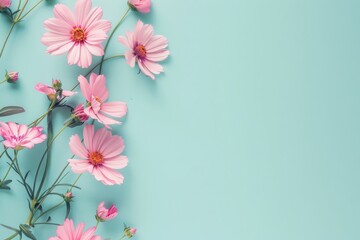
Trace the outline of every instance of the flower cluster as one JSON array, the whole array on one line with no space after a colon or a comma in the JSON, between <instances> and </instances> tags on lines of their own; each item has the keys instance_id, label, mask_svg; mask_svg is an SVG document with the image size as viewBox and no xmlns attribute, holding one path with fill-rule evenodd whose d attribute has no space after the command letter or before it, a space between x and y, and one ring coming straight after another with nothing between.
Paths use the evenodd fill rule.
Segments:
<instances>
[{"instance_id":1,"label":"flower cluster","mask_svg":"<svg viewBox=\"0 0 360 240\"><path fill-rule=\"evenodd\" d=\"M0 122L0 136L5 150L0 156L1 161L5 153L9 161L9 168L5 175L0 181L0 189L10 190L11 180L6 180L12 169L19 177L21 185L25 188L28 198L30 212L26 223L20 224L19 229L8 227L15 232L10 238L24 235L32 239L36 239L32 230L43 217L58 206L54 206L45 209L47 197L51 195L60 197L67 209L66 220L56 228L56 236L50 237L49 240L102 240L96 233L99 224L111 220L118 216L118 208L113 204L107 209L104 201L98 204L95 215L96 225L85 230L85 223L75 225L73 220L69 218L70 206L76 199L73 194L80 178L85 173L93 175L94 179L106 186L124 184L124 175L118 171L128 166L128 158L124 154L125 146L124 139L120 136L113 133L111 128L122 124L121 119L126 116L128 109L126 102L112 100L107 84L111 83L102 72L102 66L109 59L124 57L128 65L133 68L136 64L140 71L146 76L154 80L156 75L164 72L164 67L158 63L169 57L168 43L167 39L160 35L155 35L153 26L138 20L133 31L126 32L125 36L117 36L118 41L124 46L124 53L106 58L105 55L111 39L122 22L131 10L142 13L149 13L151 9L151 0L127 0L128 9L113 29L111 22L103 18L103 11L101 7L93 7L91 0L76 0L74 11L64 4L56 4L53 9L54 16L44 22L45 32L41 38L41 42L47 47L47 52L51 55L67 54L67 63L81 68L88 69L94 61L93 57L98 56L102 57L99 63L92 67L88 72L74 77L75 86L69 90L63 89L63 84L67 86L71 83L55 79L49 84L38 82L34 87L36 91L45 95L50 102L46 112L29 124L21 124L13 122ZM55 183L48 183L46 178L51 160L50 152L56 139L66 128L83 127L82 137L75 133L69 138L69 148L73 156L64 160L64 168L55 179ZM25 11L28 3L19 3L19 9L12 9L11 0L0 0L0 11L8 15L12 23L11 27L0 54L0 59L14 27L39 5L39 3ZM24 149L32 149L35 145L46 142L46 149L37 162L37 169L34 177L28 178L30 171L23 175L19 161ZM56 117L58 108L67 109L68 118L63 127L58 133L54 134L52 121ZM24 109L17 106L8 106L0 110L0 117L21 113ZM17 83L19 72L6 72L4 82ZM125 225L122 234L122 238L131 238L135 235L137 230ZM75 183L65 183L67 167L77 176ZM69 98L78 93L77 89L81 94L81 101L74 104ZM68 190L58 193L59 186L67 186ZM47 117L47 126L45 130L40 124ZM29 179L33 179L33 183L29 183ZM95 127L95 121L99 124ZM49 218L46 223L52 220Z\"/></svg>"}]
</instances>

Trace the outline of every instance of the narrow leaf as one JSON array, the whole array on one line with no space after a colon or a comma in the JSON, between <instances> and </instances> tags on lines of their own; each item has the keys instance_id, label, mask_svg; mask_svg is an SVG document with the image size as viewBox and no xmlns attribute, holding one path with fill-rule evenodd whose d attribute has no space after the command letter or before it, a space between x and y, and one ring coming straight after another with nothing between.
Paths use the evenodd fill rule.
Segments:
<instances>
[{"instance_id":1,"label":"narrow leaf","mask_svg":"<svg viewBox=\"0 0 360 240\"><path fill-rule=\"evenodd\" d=\"M6 107L5 107L1 109L0 110L0 117L8 116L21 113L26 111L24 109L24 108L17 106L8 106Z\"/></svg>"}]
</instances>

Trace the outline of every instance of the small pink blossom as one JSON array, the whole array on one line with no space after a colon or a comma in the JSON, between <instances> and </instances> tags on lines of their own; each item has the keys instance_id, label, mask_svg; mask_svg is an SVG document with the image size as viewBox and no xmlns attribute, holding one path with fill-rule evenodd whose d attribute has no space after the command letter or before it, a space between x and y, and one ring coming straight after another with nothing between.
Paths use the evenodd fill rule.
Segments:
<instances>
[{"instance_id":1,"label":"small pink blossom","mask_svg":"<svg viewBox=\"0 0 360 240\"><path fill-rule=\"evenodd\" d=\"M2 136L4 140L3 143L5 147L10 148L17 150L21 150L24 148L33 148L35 144L41 143L46 139L46 135L42 133L43 127L38 127L28 128L27 125L19 125L15 123L11 122L5 123L0 121L0 136Z\"/></svg>"},{"instance_id":2,"label":"small pink blossom","mask_svg":"<svg viewBox=\"0 0 360 240\"><path fill-rule=\"evenodd\" d=\"M18 79L18 77L19 73L17 72L6 72L5 77L7 81L7 82L11 83L15 83Z\"/></svg>"},{"instance_id":3,"label":"small pink blossom","mask_svg":"<svg viewBox=\"0 0 360 240\"><path fill-rule=\"evenodd\" d=\"M77 134L72 136L69 143L71 152L81 159L70 159L68 160L73 172L79 174L87 171L94 175L96 179L106 185L123 184L124 176L114 169L121 169L127 166L128 160L127 156L120 155L123 151L125 147L123 139L120 136L114 135L109 131L104 128L100 129L95 132L93 125L85 125L83 132L84 143L81 142L80 138Z\"/></svg>"},{"instance_id":4,"label":"small pink blossom","mask_svg":"<svg viewBox=\"0 0 360 240\"><path fill-rule=\"evenodd\" d=\"M61 88L61 82L58 80L54 80L53 82L53 86L46 85L42 83L39 83L35 85L35 90L48 96L49 100L51 100L52 101L56 95L57 90L60 90ZM63 97L69 97L77 93L75 92L66 90L62 90L61 92L61 96L57 95L57 100L60 100L62 96Z\"/></svg>"},{"instance_id":5,"label":"small pink blossom","mask_svg":"<svg viewBox=\"0 0 360 240\"><path fill-rule=\"evenodd\" d=\"M109 21L101 19L103 14L102 9L98 7L92 8L92 4L91 0L77 0L75 6L75 14L64 4L57 4L54 8L54 12L55 18L50 18L44 22L45 28L48 32L44 34L41 40L44 45L48 46L47 51L53 55L59 55L68 52L67 58L69 66L75 64L83 68L86 68L90 66L92 62L92 55L99 56L105 55L104 54L102 43L107 37L107 32L111 29L111 24Z\"/></svg>"},{"instance_id":6,"label":"small pink blossom","mask_svg":"<svg viewBox=\"0 0 360 240\"><path fill-rule=\"evenodd\" d=\"M0 10L4 9L5 8L9 8L10 7L12 2L10 1L12 0L0 0Z\"/></svg>"},{"instance_id":7,"label":"small pink blossom","mask_svg":"<svg viewBox=\"0 0 360 240\"><path fill-rule=\"evenodd\" d=\"M135 67L135 62L137 62L140 69L143 73L149 77L154 80L155 78L154 74L159 74L164 71L162 65L155 63L164 60L169 56L170 52L166 49L168 45L168 42L166 38L160 35L153 35L153 27L138 20L137 24L135 28L134 32L126 32L127 38L119 36L118 40L126 47L129 49L125 54L126 61L131 67Z\"/></svg>"},{"instance_id":8,"label":"small pink blossom","mask_svg":"<svg viewBox=\"0 0 360 240\"><path fill-rule=\"evenodd\" d=\"M83 110L90 118L95 119L106 126L110 124L121 124L121 122L112 119L106 116L107 115L120 118L126 115L127 111L126 103L122 102L105 102L108 98L109 93L106 87L106 79L104 75L98 75L93 72L90 76L90 84L86 79L86 78L80 75L78 78L80 85L81 91L87 102L87 107Z\"/></svg>"},{"instance_id":9,"label":"small pink blossom","mask_svg":"<svg viewBox=\"0 0 360 240\"><path fill-rule=\"evenodd\" d=\"M76 227L75 228L73 221L69 219L66 219L63 225L58 226L56 232L57 236L53 237L51 237L47 240L101 240L103 239L99 236L95 236L96 227L92 227L87 230L84 232L85 223L81 223Z\"/></svg>"},{"instance_id":10,"label":"small pink blossom","mask_svg":"<svg viewBox=\"0 0 360 240\"><path fill-rule=\"evenodd\" d=\"M111 205L109 209L108 209L103 205L106 203L102 202L98 205L98 206L96 214L96 219L101 222L110 220L114 218L118 215L118 210L115 205Z\"/></svg>"},{"instance_id":11,"label":"small pink blossom","mask_svg":"<svg viewBox=\"0 0 360 240\"><path fill-rule=\"evenodd\" d=\"M129 0L128 3L131 8L142 13L149 13L150 11L151 4L151 0Z\"/></svg>"}]
</instances>

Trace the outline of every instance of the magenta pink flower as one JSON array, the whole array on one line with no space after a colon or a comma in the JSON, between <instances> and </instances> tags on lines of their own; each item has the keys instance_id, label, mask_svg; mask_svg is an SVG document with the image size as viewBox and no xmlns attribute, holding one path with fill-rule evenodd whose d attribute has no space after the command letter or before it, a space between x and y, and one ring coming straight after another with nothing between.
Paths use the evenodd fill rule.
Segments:
<instances>
[{"instance_id":1,"label":"magenta pink flower","mask_svg":"<svg viewBox=\"0 0 360 240\"><path fill-rule=\"evenodd\" d=\"M2 10L4 8L9 8L11 5L11 0L0 0L0 10Z\"/></svg>"},{"instance_id":2,"label":"magenta pink flower","mask_svg":"<svg viewBox=\"0 0 360 240\"><path fill-rule=\"evenodd\" d=\"M102 123L107 127L108 124L121 124L121 122L112 119L106 116L107 115L120 118L126 115L127 109L126 103L122 102L105 102L108 98L108 90L106 87L106 79L104 75L98 75L93 72L90 76L90 84L86 79L86 78L80 75L78 78L80 85L81 91L87 102L87 106L83 111L90 117L97 120Z\"/></svg>"},{"instance_id":3,"label":"magenta pink flower","mask_svg":"<svg viewBox=\"0 0 360 240\"><path fill-rule=\"evenodd\" d=\"M128 3L131 8L142 13L149 13L150 11L151 4L151 0L128 0Z\"/></svg>"},{"instance_id":4,"label":"magenta pink flower","mask_svg":"<svg viewBox=\"0 0 360 240\"><path fill-rule=\"evenodd\" d=\"M109 131L103 128L94 132L94 125L86 125L83 132L84 144L82 144L80 138L77 134L71 137L69 144L72 153L81 158L80 160L74 159L69 159L68 162L69 162L73 172L79 174L87 171L94 175L96 179L106 185L122 184L124 177L114 169L121 169L127 166L128 160L126 156L120 155L123 151L125 147L123 139L120 136L114 135Z\"/></svg>"},{"instance_id":5,"label":"magenta pink flower","mask_svg":"<svg viewBox=\"0 0 360 240\"><path fill-rule=\"evenodd\" d=\"M47 51L53 55L59 55L68 52L67 58L69 66L75 64L83 68L86 68L90 66L92 62L92 55L99 56L105 55L104 54L102 43L107 37L107 32L111 29L111 24L109 21L101 19L103 13L101 8L98 7L92 8L92 4L91 0L77 0L75 7L75 15L65 4L57 4L54 8L54 12L55 18L50 18L44 22L45 28L49 32L44 34L41 40L44 45L48 46Z\"/></svg>"},{"instance_id":6,"label":"magenta pink flower","mask_svg":"<svg viewBox=\"0 0 360 240\"><path fill-rule=\"evenodd\" d=\"M110 220L114 218L118 215L118 210L115 205L113 205L108 209L104 206L104 202L101 202L98 206L96 214L96 218L97 220L102 222Z\"/></svg>"},{"instance_id":7,"label":"magenta pink flower","mask_svg":"<svg viewBox=\"0 0 360 240\"><path fill-rule=\"evenodd\" d=\"M164 71L163 67L159 64L155 63L166 59L170 53L166 48L168 46L168 42L166 38L160 35L153 35L153 26L146 24L145 25L139 20L135 28L135 32L126 32L127 38L121 36L118 38L120 42L130 50L126 51L125 55L127 63L132 67L134 67L136 61L138 64L140 69L144 74L148 76L154 80L155 78L154 74L159 74Z\"/></svg>"},{"instance_id":8,"label":"magenta pink flower","mask_svg":"<svg viewBox=\"0 0 360 240\"><path fill-rule=\"evenodd\" d=\"M51 237L47 240L99 240L103 239L99 236L94 235L96 230L96 227L92 227L87 230L83 232L85 225L84 223L80 223L77 227L75 227L73 221L69 219L66 219L63 225L58 226L56 232L57 236L53 237Z\"/></svg>"},{"instance_id":9,"label":"magenta pink flower","mask_svg":"<svg viewBox=\"0 0 360 240\"><path fill-rule=\"evenodd\" d=\"M4 140L3 143L5 147L10 148L17 150L21 150L25 148L33 148L35 144L41 143L46 139L46 135L42 133L43 127L38 127L28 128L27 125L19 125L15 123L11 122L5 123L0 121L0 136L2 136Z\"/></svg>"},{"instance_id":10,"label":"magenta pink flower","mask_svg":"<svg viewBox=\"0 0 360 240\"><path fill-rule=\"evenodd\" d=\"M48 98L52 101L56 95L57 89L55 88L61 88L61 82L58 80L54 80L53 82L53 86L46 85L42 83L39 83L35 85L35 90L48 96ZM59 101L61 98L62 97L69 97L77 93L75 92L74 92L66 90L62 90L61 92L62 96L56 96Z\"/></svg>"}]
</instances>

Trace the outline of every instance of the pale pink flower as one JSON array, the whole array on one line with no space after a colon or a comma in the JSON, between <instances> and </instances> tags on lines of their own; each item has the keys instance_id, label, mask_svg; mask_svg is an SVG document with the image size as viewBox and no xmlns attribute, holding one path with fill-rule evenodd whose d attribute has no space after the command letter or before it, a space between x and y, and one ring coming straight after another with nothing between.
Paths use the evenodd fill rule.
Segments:
<instances>
[{"instance_id":1,"label":"pale pink flower","mask_svg":"<svg viewBox=\"0 0 360 240\"><path fill-rule=\"evenodd\" d=\"M106 79L104 75L98 75L93 72L90 76L90 84L81 74L78 78L80 85L81 91L87 102L87 106L83 111L90 117L97 120L102 123L107 127L108 124L121 124L121 122L112 119L106 116L107 115L120 118L126 115L127 109L126 103L122 102L105 102L108 98L109 93L106 87Z\"/></svg>"},{"instance_id":2,"label":"pale pink flower","mask_svg":"<svg viewBox=\"0 0 360 240\"><path fill-rule=\"evenodd\" d=\"M105 55L104 54L102 43L107 37L107 32L111 29L111 24L109 21L101 19L103 13L102 9L98 7L92 8L92 4L91 0L77 0L75 7L75 14L64 4L57 4L54 8L54 12L55 18L50 18L44 22L45 28L48 32L44 34L41 40L44 45L48 46L47 51L53 55L59 55L68 52L67 58L69 66L75 64L83 68L86 68L90 66L92 62L92 55L99 56Z\"/></svg>"},{"instance_id":3,"label":"pale pink flower","mask_svg":"<svg viewBox=\"0 0 360 240\"><path fill-rule=\"evenodd\" d=\"M155 78L154 74L159 74L164 71L162 65L155 63L166 59L170 53L166 48L168 46L168 42L166 38L160 35L153 35L153 27L138 20L136 27L134 32L127 32L126 34L127 38L119 36L118 40L126 47L131 50L126 51L125 55L127 63L132 67L134 67L136 62L137 62L141 71L152 79L154 80Z\"/></svg>"},{"instance_id":4,"label":"pale pink flower","mask_svg":"<svg viewBox=\"0 0 360 240\"><path fill-rule=\"evenodd\" d=\"M43 127L38 127L28 128L27 125L19 125L15 123L11 122L5 123L0 121L0 136L2 136L4 140L3 143L5 147L10 148L17 150L21 150L24 148L33 148L35 144L41 143L46 139L46 135L42 133Z\"/></svg>"},{"instance_id":5,"label":"pale pink flower","mask_svg":"<svg viewBox=\"0 0 360 240\"><path fill-rule=\"evenodd\" d=\"M81 141L80 138L77 134L72 136L69 143L71 152L80 158L80 160L74 159L69 159L68 162L69 162L73 172L79 174L87 171L94 175L96 179L106 185L111 185L123 183L124 176L114 169L121 169L127 166L128 160L126 156L120 155L123 151L125 147L123 139L120 136L114 135L109 131L104 128L98 130L94 132L94 125L85 125L83 133L84 145Z\"/></svg>"},{"instance_id":6,"label":"pale pink flower","mask_svg":"<svg viewBox=\"0 0 360 240\"><path fill-rule=\"evenodd\" d=\"M151 0L128 0L128 3L131 8L142 13L149 13L150 11L151 4Z\"/></svg>"},{"instance_id":7,"label":"pale pink flower","mask_svg":"<svg viewBox=\"0 0 360 240\"><path fill-rule=\"evenodd\" d=\"M89 117L88 116L84 111L84 105L82 104L78 104L80 105L77 105L73 111L73 113L77 119L81 122L85 122L87 121Z\"/></svg>"},{"instance_id":8,"label":"pale pink flower","mask_svg":"<svg viewBox=\"0 0 360 240\"><path fill-rule=\"evenodd\" d=\"M46 85L42 83L37 83L35 86L35 90L46 95L47 95L50 100L53 100L56 95L57 89L57 88L61 88L61 82L58 80L54 80L52 86ZM77 93L72 91L66 90L62 90L61 93L62 96L57 96L58 101L59 100L63 97L69 97Z\"/></svg>"},{"instance_id":9,"label":"pale pink flower","mask_svg":"<svg viewBox=\"0 0 360 240\"><path fill-rule=\"evenodd\" d=\"M109 209L106 208L104 202L101 202L98 206L96 213L96 218L97 220L102 222L110 220L114 218L118 215L118 210L115 205L111 205Z\"/></svg>"},{"instance_id":10,"label":"pale pink flower","mask_svg":"<svg viewBox=\"0 0 360 240\"><path fill-rule=\"evenodd\" d=\"M96 230L96 227L92 227L87 230L84 232L85 223L81 223L76 227L75 228L73 221L69 219L66 219L63 225L58 226L56 232L57 236L53 237L51 237L47 240L101 240L103 239L99 236L94 235Z\"/></svg>"},{"instance_id":11,"label":"pale pink flower","mask_svg":"<svg viewBox=\"0 0 360 240\"><path fill-rule=\"evenodd\" d=\"M9 8L10 7L12 2L10 1L12 0L0 0L0 10L4 8Z\"/></svg>"}]
</instances>

